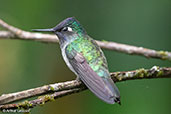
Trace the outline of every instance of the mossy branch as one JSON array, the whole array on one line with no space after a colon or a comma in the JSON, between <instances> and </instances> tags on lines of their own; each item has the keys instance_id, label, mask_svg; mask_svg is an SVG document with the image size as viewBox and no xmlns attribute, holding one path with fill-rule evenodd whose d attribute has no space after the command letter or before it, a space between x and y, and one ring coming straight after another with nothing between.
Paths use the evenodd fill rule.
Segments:
<instances>
[{"instance_id":1,"label":"mossy branch","mask_svg":"<svg viewBox=\"0 0 171 114\"><path fill-rule=\"evenodd\" d=\"M47 102L52 101L53 101L58 98L73 94L73 93L77 93L87 89L86 87L81 81L73 80L74 81L70 81L59 83L51 84L40 87L35 88L19 92L6 94L0 96L0 110L2 111L8 109L18 109L22 108L27 109L32 108L38 105L41 105ZM171 78L171 67L167 68L164 67L162 68L155 66L150 69L140 69L132 71L118 72L116 72L110 73L113 80L113 81L118 82L129 80L143 79L166 78ZM25 99L32 97L36 97L34 96L39 96L38 98L34 99L35 100L20 102L21 103L7 104L8 103L9 103ZM39 97L44 94L46 94L46 95Z\"/></svg>"},{"instance_id":2,"label":"mossy branch","mask_svg":"<svg viewBox=\"0 0 171 114\"><path fill-rule=\"evenodd\" d=\"M155 58L165 60L170 60L171 62L171 52L165 51L158 51L141 47L139 47L123 44L118 43L109 41L96 41L99 46L105 49L121 52L128 54L144 56L148 58ZM46 34L40 33L36 33L25 31L10 25L5 22L1 19L0 20L0 26L7 30L8 31L0 31L0 39L13 39L24 40L28 40L44 42L53 43L57 43L58 41L58 39L56 35Z\"/></svg>"}]
</instances>

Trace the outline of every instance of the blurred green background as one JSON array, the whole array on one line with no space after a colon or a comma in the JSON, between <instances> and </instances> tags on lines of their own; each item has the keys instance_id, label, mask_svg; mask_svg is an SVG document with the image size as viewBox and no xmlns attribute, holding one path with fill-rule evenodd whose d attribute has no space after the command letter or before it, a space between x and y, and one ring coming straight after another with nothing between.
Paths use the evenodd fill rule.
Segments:
<instances>
[{"instance_id":1,"label":"blurred green background","mask_svg":"<svg viewBox=\"0 0 171 114\"><path fill-rule=\"evenodd\" d=\"M85 28L90 36L95 39L102 40L112 41L159 50L164 50L171 51L171 0L69 0L0 0L0 17L8 23L25 30L29 31L34 28L48 28L54 26L64 19L71 16L75 16ZM12 40L0 40L0 94L19 91L47 84L75 79L76 77L66 66L62 58L59 47L59 44L49 44L32 41ZM122 104L121 106L117 105L110 105L103 102L93 95L90 91L86 91L58 99L54 102L48 103L42 107L38 106L30 111L34 114L56 114L54 113L63 114L67 113L74 114L143 114L170 114L171 110L171 79L148 79L144 80L140 80L128 81L117 83L118 88L120 89ZM104 50L106 56L109 64L110 71L123 71L132 70L140 68L150 68L155 65L169 67L171 66L171 62L154 59L149 59L142 57L129 55L112 51Z\"/></svg>"}]
</instances>

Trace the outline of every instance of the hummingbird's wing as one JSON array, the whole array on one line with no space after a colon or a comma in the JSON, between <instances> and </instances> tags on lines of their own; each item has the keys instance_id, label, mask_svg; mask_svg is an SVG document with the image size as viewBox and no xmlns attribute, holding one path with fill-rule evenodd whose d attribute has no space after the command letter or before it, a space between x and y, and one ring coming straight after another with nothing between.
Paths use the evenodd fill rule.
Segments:
<instances>
[{"instance_id":1,"label":"hummingbird's wing","mask_svg":"<svg viewBox=\"0 0 171 114\"><path fill-rule=\"evenodd\" d=\"M98 76L96 72L91 68L82 54L75 51L76 52L72 52L72 54L66 54L68 58L69 62L73 68L76 74L93 93L98 97L104 101L110 104L113 104L119 100L120 99L115 97L116 95L114 94L119 94L115 92L115 90L118 91L117 87L114 84L111 78L107 77L108 78Z\"/></svg>"}]
</instances>

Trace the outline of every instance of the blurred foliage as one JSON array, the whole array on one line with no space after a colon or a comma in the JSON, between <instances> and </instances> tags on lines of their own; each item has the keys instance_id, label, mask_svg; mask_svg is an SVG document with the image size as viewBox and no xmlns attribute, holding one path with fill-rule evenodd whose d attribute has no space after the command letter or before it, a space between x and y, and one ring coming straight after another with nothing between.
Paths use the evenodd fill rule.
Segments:
<instances>
[{"instance_id":1,"label":"blurred foliage","mask_svg":"<svg viewBox=\"0 0 171 114\"><path fill-rule=\"evenodd\" d=\"M54 26L67 17L74 16L78 19L88 32L94 39L112 41L154 49L171 51L171 0L91 0L15 0L0 0L0 17L10 24L25 30L29 31L34 28L48 28ZM31 41L7 40L0 40L0 94L19 91L39 86L46 84L64 81L74 79L75 75L67 68L62 58L58 44L48 44ZM87 91L59 99L54 102L46 104L45 106L32 109L32 113L49 114L59 113L60 114L66 113L83 114L92 114L96 113L101 114L124 114L122 113L131 114L169 114L171 111L170 107L171 103L171 79L152 79L150 80L138 80L116 83L120 90L121 94L122 105L110 105L103 102L94 96L91 92ZM128 55L116 52L104 50L106 56L109 64L110 71L116 71L133 70L139 68L149 68L154 65L163 66L171 66L171 62L154 59L148 59L143 57Z\"/></svg>"}]
</instances>

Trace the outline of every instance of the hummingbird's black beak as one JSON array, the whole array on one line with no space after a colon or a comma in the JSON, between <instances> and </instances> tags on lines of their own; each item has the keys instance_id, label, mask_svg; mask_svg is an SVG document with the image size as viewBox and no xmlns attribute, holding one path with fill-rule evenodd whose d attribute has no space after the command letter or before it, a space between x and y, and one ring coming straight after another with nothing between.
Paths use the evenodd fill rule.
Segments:
<instances>
[{"instance_id":1,"label":"hummingbird's black beak","mask_svg":"<svg viewBox=\"0 0 171 114\"><path fill-rule=\"evenodd\" d=\"M55 32L54 28L51 28L47 29L32 29L32 31L43 32Z\"/></svg>"}]
</instances>

